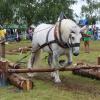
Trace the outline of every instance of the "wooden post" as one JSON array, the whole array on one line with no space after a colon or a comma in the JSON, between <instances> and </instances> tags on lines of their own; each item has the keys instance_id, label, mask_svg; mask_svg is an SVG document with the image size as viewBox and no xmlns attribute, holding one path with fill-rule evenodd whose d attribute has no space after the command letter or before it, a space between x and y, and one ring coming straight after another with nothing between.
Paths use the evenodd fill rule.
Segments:
<instances>
[{"instance_id":1,"label":"wooden post","mask_svg":"<svg viewBox=\"0 0 100 100\"><path fill-rule=\"evenodd\" d=\"M34 86L32 81L29 79L23 77L18 74L14 73L8 73L8 69L12 67L10 67L9 66L9 62L5 60L0 60L0 86L7 86L8 82L9 82L19 88L24 90L28 90L33 89L33 85ZM14 64L10 64L12 65L13 65ZM13 67L13 68L15 67L11 66Z\"/></svg>"},{"instance_id":2,"label":"wooden post","mask_svg":"<svg viewBox=\"0 0 100 100\"><path fill-rule=\"evenodd\" d=\"M6 41L2 40L0 42L0 56L3 58L5 58L5 42Z\"/></svg>"},{"instance_id":3,"label":"wooden post","mask_svg":"<svg viewBox=\"0 0 100 100\"><path fill-rule=\"evenodd\" d=\"M8 69L8 62L6 61L0 61L0 71L1 69L0 78L0 86L5 86L9 83L7 83Z\"/></svg>"},{"instance_id":4,"label":"wooden post","mask_svg":"<svg viewBox=\"0 0 100 100\"><path fill-rule=\"evenodd\" d=\"M97 59L97 64L100 65L100 55Z\"/></svg>"}]
</instances>

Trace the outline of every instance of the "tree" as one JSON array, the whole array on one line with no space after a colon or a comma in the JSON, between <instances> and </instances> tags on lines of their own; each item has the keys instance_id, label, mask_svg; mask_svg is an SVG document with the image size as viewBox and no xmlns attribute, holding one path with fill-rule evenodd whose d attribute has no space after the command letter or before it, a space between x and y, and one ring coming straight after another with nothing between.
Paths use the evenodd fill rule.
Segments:
<instances>
[{"instance_id":1,"label":"tree","mask_svg":"<svg viewBox=\"0 0 100 100\"><path fill-rule=\"evenodd\" d=\"M82 8L82 17L84 15L88 17L89 18L92 18L92 21L94 24L94 20L98 19L100 15L99 16L100 8L100 2L98 2L95 0L86 0L87 4L88 5L83 5ZM91 20L91 19L90 19L90 20Z\"/></svg>"},{"instance_id":2,"label":"tree","mask_svg":"<svg viewBox=\"0 0 100 100\"><path fill-rule=\"evenodd\" d=\"M11 8L8 3L4 0L0 0L0 23L2 24L3 23L7 23L12 21L12 19L13 13Z\"/></svg>"},{"instance_id":3,"label":"tree","mask_svg":"<svg viewBox=\"0 0 100 100\"><path fill-rule=\"evenodd\" d=\"M67 17L72 19L73 17L73 11L69 8L71 4L74 4L75 3L74 0L68 0L70 1L66 0L41 0L41 3L37 3L38 8L36 12L36 15L35 20L36 18L38 23L39 21L39 20L43 22L51 23L55 23L56 22L59 15L61 11L63 11ZM39 10L39 14L38 12Z\"/></svg>"},{"instance_id":4,"label":"tree","mask_svg":"<svg viewBox=\"0 0 100 100\"><path fill-rule=\"evenodd\" d=\"M0 23L2 19L3 22L5 22L5 20L8 20L8 22L18 23L18 24L23 20L27 22L29 27L32 23L37 24L43 22L50 23L54 23L56 22L59 15L61 11L63 11L67 17L73 19L73 11L74 10L70 9L70 5L74 4L76 2L73 0L1 0L0 3L0 16L1 14L0 18L0 20L1 18Z\"/></svg>"}]
</instances>

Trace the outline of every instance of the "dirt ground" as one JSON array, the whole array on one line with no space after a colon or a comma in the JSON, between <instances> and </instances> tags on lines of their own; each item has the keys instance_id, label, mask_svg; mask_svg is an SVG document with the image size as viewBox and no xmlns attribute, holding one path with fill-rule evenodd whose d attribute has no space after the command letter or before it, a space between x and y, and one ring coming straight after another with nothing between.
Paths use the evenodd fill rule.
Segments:
<instances>
[{"instance_id":1,"label":"dirt ground","mask_svg":"<svg viewBox=\"0 0 100 100\"><path fill-rule=\"evenodd\" d=\"M45 82L45 83L49 83L48 82L54 86L56 88L63 90L72 91L77 92L82 91L80 92L85 92L90 93L94 95L100 95L100 88L96 89L98 88L92 84L86 84L88 83L84 84L83 82L83 84L76 81L78 80L74 81L76 80L73 81L73 78L70 77L69 79L66 75L66 77L62 75L60 76L62 81L61 83L57 84L56 85L53 81L53 79L51 79L50 74L44 73L46 74L42 73L40 74L36 76L35 75L35 80L41 80Z\"/></svg>"}]
</instances>

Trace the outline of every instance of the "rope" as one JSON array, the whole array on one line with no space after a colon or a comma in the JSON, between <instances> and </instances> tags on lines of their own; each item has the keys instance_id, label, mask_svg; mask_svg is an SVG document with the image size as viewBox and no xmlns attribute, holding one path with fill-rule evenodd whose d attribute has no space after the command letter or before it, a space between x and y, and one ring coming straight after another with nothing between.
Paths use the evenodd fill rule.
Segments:
<instances>
[{"instance_id":1,"label":"rope","mask_svg":"<svg viewBox=\"0 0 100 100\"><path fill-rule=\"evenodd\" d=\"M28 54L16 61L15 66L20 65L21 61L26 58L32 53L30 51Z\"/></svg>"}]
</instances>

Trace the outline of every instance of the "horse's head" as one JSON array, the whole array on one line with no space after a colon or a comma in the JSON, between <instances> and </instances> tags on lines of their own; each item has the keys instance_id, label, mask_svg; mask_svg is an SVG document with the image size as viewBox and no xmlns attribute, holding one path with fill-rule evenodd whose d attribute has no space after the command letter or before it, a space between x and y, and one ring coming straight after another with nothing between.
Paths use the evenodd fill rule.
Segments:
<instances>
[{"instance_id":1,"label":"horse's head","mask_svg":"<svg viewBox=\"0 0 100 100\"><path fill-rule=\"evenodd\" d=\"M73 55L77 56L78 55L79 55L80 42L81 38L80 27L73 21L69 19L65 19L63 20L62 21L62 32L64 35L65 40L66 38L67 43L69 46L69 48L72 48Z\"/></svg>"},{"instance_id":2,"label":"horse's head","mask_svg":"<svg viewBox=\"0 0 100 100\"><path fill-rule=\"evenodd\" d=\"M79 55L79 51L80 45L81 36L80 31L79 33L77 29L77 32L73 31L70 33L69 38L69 44L71 45L73 54L74 56L78 56Z\"/></svg>"}]
</instances>

